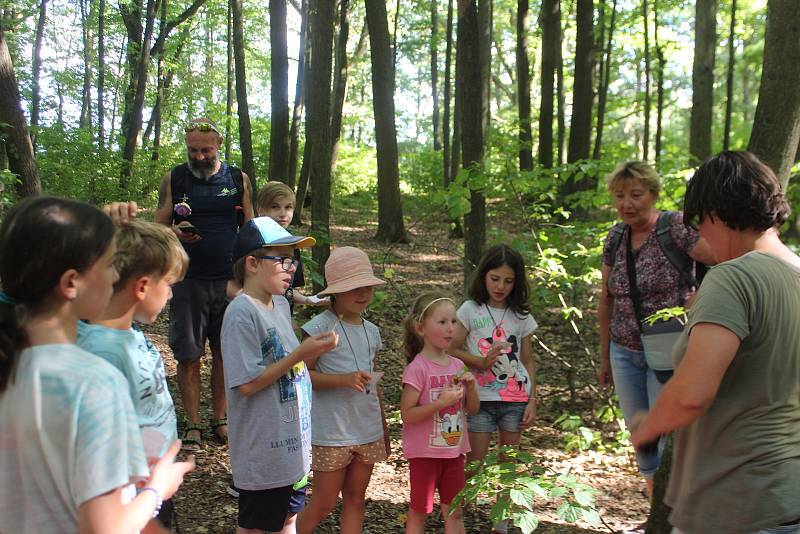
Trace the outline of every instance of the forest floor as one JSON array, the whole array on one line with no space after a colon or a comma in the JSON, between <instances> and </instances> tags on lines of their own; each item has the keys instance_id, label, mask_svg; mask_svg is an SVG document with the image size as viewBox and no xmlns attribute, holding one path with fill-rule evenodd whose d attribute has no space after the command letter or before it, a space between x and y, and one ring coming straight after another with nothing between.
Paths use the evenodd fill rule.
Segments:
<instances>
[{"instance_id":1,"label":"forest floor","mask_svg":"<svg viewBox=\"0 0 800 534\"><path fill-rule=\"evenodd\" d=\"M385 290L385 299L368 311L368 318L380 328L384 347L379 356L379 365L386 373L382 382L394 452L387 461L376 465L368 491L364 532L377 534L403 532L408 496L408 469L400 445L401 424L399 414L400 379L405 362L401 348L401 322L415 296L421 291L437 288L460 296L462 282L461 241L448 239L448 225L441 210L418 204L407 206L406 221L411 243L400 245L385 245L373 241L378 222L372 198L352 198L332 211L331 241L336 245L357 246L368 252L377 274L392 270L391 282ZM534 345L537 362L540 400L537 422L523 434L522 448L536 456L542 466L560 473L570 473L597 490L596 506L604 524L599 528L583 523L568 525L558 520L554 506L543 505L535 510L541 520L537 533L622 532L644 521L648 512L644 481L637 475L631 449L618 453L584 452L565 452L566 433L553 423L564 412L581 415L588 422L594 409L605 402L597 390L594 368L569 323L563 320L559 308L532 311L539 325L536 336L559 356L554 356ZM236 525L237 501L225 492L230 478L230 466L227 447L216 443L209 432L205 432L202 450L195 454L197 469L188 476L175 498L178 526L182 533L233 533ZM166 340L166 312L147 331L164 356L171 390L180 418L183 412L175 380L175 363ZM491 532L488 514L492 503L470 507L465 514L465 526L468 533ZM503 215L503 205L491 211L501 214L488 221L488 228L501 228L510 234L518 233L520 226L510 213ZM210 360L205 356L201 411L204 422L210 419L210 392L207 385ZM596 316L590 313L584 316L587 344L596 346ZM334 533L338 531L338 508L316 530L322 533ZM443 532L438 506L428 521L426 532ZM313 314L313 310L301 310L298 323ZM292 231L301 235L306 228Z\"/></svg>"}]
</instances>

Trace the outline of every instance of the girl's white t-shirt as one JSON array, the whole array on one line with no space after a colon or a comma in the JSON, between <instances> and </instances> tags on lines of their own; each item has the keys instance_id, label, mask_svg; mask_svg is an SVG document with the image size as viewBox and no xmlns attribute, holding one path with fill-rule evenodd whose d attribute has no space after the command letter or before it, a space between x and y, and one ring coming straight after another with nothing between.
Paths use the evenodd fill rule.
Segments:
<instances>
[{"instance_id":1,"label":"girl's white t-shirt","mask_svg":"<svg viewBox=\"0 0 800 534\"><path fill-rule=\"evenodd\" d=\"M73 345L38 345L22 351L11 383L0 395L0 532L20 534L78 533L78 507L91 499L150 476L137 419L129 394L128 384L122 374L107 362Z\"/></svg>"},{"instance_id":2,"label":"girl's white t-shirt","mask_svg":"<svg viewBox=\"0 0 800 534\"><path fill-rule=\"evenodd\" d=\"M504 350L493 366L485 371L474 369L480 401L528 402L531 389L531 381L520 357L521 339L531 335L538 326L531 314L519 316L510 308L500 309L481 304L467 299L457 311L457 318L468 333L465 343L465 350L475 356L485 356L492 344L499 341L511 343L511 347Z\"/></svg>"}]
</instances>

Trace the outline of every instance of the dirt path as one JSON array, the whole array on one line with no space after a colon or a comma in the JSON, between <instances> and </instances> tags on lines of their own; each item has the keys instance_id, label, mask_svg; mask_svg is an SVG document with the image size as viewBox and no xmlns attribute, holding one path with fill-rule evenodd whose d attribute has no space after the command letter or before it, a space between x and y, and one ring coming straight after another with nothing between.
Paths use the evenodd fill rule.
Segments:
<instances>
[{"instance_id":1,"label":"dirt path","mask_svg":"<svg viewBox=\"0 0 800 534\"><path fill-rule=\"evenodd\" d=\"M447 227L440 214L422 213L421 208L410 206L409 229L412 239L409 245L384 246L372 241L377 225L374 215L365 222L365 214L375 207L351 201L352 207L335 209L331 233L334 244L358 246L368 252L378 273L390 269L391 282L382 301L369 311L369 319L379 326L384 344L380 365L386 372L383 382L394 452L389 460L376 466L367 494L364 533L398 533L403 531L408 491L407 464L400 451L400 421L396 413L400 390L400 377L405 364L401 351L401 321L414 297L421 291L434 288L445 290L457 295L461 294L461 243L447 239ZM523 447L541 459L542 464L558 472L569 472L598 490L597 508L607 526L597 530L585 524L574 526L559 523L553 509L537 510L542 520L537 532L554 533L611 532L631 527L644 519L647 509L643 483L636 475L629 458L595 453L565 454L563 432L553 427L553 422L567 407L573 413L591 409L594 400L586 387L570 397L566 376L580 385L592 382L591 370L568 371L563 363L550 358L542 351L537 351L541 401L538 422L523 435ZM186 533L231 533L235 531L237 504L225 491L229 479L230 467L226 447L216 444L207 432L202 450L196 454L197 469L186 481L175 499L180 531ZM534 315L540 325L537 335L567 360L584 358L556 310L535 310ZM182 409L174 380L175 364L166 341L165 315L148 331L166 359L172 393L181 416ZM466 514L467 533L490 532L487 505L470 509ZM323 533L338 533L338 508L316 531ZM426 532L442 532L441 521L432 514ZM208 405L210 394L204 385L202 410L204 420L209 420ZM207 379L207 364L204 368L204 384Z\"/></svg>"}]
</instances>

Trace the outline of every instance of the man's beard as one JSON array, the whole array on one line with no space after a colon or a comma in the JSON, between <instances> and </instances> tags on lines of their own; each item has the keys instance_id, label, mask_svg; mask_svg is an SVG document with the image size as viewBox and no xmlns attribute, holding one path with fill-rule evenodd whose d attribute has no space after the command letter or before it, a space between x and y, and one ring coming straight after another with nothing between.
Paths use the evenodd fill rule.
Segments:
<instances>
[{"instance_id":1,"label":"man's beard","mask_svg":"<svg viewBox=\"0 0 800 534\"><path fill-rule=\"evenodd\" d=\"M217 154L212 158L207 158L201 161L195 160L189 156L187 156L187 162L190 172L197 178L201 180L206 181L213 175L219 158Z\"/></svg>"}]
</instances>

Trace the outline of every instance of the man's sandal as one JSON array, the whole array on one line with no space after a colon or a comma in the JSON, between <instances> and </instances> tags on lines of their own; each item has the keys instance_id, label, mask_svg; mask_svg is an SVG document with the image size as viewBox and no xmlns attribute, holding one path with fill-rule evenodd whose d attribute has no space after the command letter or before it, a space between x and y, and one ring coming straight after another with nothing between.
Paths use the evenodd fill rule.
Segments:
<instances>
[{"instance_id":1,"label":"man's sandal","mask_svg":"<svg viewBox=\"0 0 800 534\"><path fill-rule=\"evenodd\" d=\"M202 433L205 428L201 425L187 422L182 434L181 442L182 440L181 449L187 451L196 451L200 450L202 446ZM188 437L189 433L193 431L197 431L201 437L198 439Z\"/></svg>"},{"instance_id":2,"label":"man's sandal","mask_svg":"<svg viewBox=\"0 0 800 534\"><path fill-rule=\"evenodd\" d=\"M210 425L213 435L216 440L222 444L226 444L228 440L227 434L223 436L218 434L217 429L223 426L227 427L228 423L227 416L219 419L210 419Z\"/></svg>"}]
</instances>

